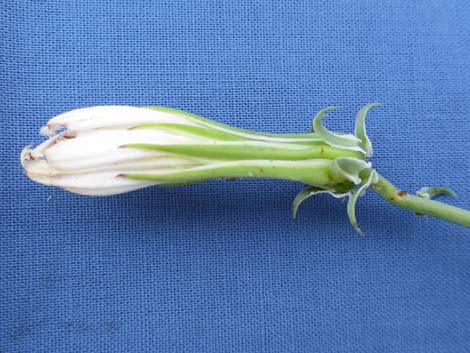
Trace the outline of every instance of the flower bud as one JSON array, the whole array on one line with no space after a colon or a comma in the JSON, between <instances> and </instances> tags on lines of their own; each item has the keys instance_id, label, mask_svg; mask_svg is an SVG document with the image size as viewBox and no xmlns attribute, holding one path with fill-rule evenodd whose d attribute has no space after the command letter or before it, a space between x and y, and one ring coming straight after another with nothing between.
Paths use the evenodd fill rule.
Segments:
<instances>
[{"instance_id":1,"label":"flower bud","mask_svg":"<svg viewBox=\"0 0 470 353\"><path fill-rule=\"evenodd\" d=\"M122 193L153 185L182 185L220 178L266 178L283 179L301 182L332 193L344 193L362 181L358 174L371 166L365 160L367 154L361 139L353 135L335 134L327 130L321 122L329 108L319 113L314 122L315 133L301 134L267 134L238 129L178 110L161 107L100 106L74 110L54 117L40 131L50 138L34 149L27 147L22 151L21 160L27 176L40 183L60 187L72 192L87 195L109 195Z\"/></svg>"},{"instance_id":2,"label":"flower bud","mask_svg":"<svg viewBox=\"0 0 470 353\"><path fill-rule=\"evenodd\" d=\"M65 130L54 135L34 149L26 146L21 155L21 161L27 176L39 183L60 187L72 192L89 195L111 195L130 191L157 184L158 182L128 179L120 176L125 173L174 171L186 167L203 163L197 158L187 158L183 156L169 153L139 149L126 148L123 146L139 143L148 144L157 143L161 145L211 143L210 139L190 134L182 134L168 129L158 128L140 129L136 127L146 124L178 124L188 126L196 126L196 122L182 115L169 112L125 106L100 106L75 110L53 117L41 131L50 134L60 129Z\"/></svg>"}]
</instances>

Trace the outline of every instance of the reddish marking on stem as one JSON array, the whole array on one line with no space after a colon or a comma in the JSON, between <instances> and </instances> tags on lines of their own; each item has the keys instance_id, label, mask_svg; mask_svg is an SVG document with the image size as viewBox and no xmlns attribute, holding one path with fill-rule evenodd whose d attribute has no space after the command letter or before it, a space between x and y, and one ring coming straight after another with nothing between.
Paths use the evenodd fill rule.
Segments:
<instances>
[{"instance_id":1,"label":"reddish marking on stem","mask_svg":"<svg viewBox=\"0 0 470 353\"><path fill-rule=\"evenodd\" d=\"M397 195L400 197L404 197L408 195L409 194L405 191L398 191Z\"/></svg>"}]
</instances>

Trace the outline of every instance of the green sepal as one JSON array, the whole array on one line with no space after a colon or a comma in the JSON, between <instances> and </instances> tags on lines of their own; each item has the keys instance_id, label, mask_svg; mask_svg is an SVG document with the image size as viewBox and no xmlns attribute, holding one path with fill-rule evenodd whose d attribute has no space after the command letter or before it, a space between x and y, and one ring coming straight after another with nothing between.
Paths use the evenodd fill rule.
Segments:
<instances>
[{"instance_id":1,"label":"green sepal","mask_svg":"<svg viewBox=\"0 0 470 353\"><path fill-rule=\"evenodd\" d=\"M355 136L360 139L361 143L360 144L361 148L364 150L367 157L371 157L373 153L373 149L372 144L370 140L367 135L365 122L367 113L371 108L376 107L381 105L381 103L376 102L368 104L361 109L358 113L356 119L355 132Z\"/></svg>"},{"instance_id":2,"label":"green sepal","mask_svg":"<svg viewBox=\"0 0 470 353\"><path fill-rule=\"evenodd\" d=\"M295 219L297 214L298 209L303 202L309 198L315 195L323 193L327 193L331 195L336 198L340 198L350 195L347 193L336 193L332 191L323 189L317 187L311 186L306 186L305 188L298 193L293 202L292 207L292 213L293 219Z\"/></svg>"},{"instance_id":3,"label":"green sepal","mask_svg":"<svg viewBox=\"0 0 470 353\"><path fill-rule=\"evenodd\" d=\"M366 151L362 147L362 143L360 139L353 135L347 134L337 134L330 131L323 125L322 121L325 116L327 112L337 108L336 106L332 106L324 109L317 113L317 114L314 118L312 125L313 131L321 136L326 144L334 147L361 152L361 153L366 154Z\"/></svg>"},{"instance_id":4,"label":"green sepal","mask_svg":"<svg viewBox=\"0 0 470 353\"><path fill-rule=\"evenodd\" d=\"M256 160L250 161L238 161L222 162L198 167L188 168L181 170L158 173L147 172L137 173L123 173L118 176L131 179L170 183L170 184L191 183L217 179L250 178L281 179L302 182L302 183L319 187L329 187L331 182L329 175L331 165L331 161L327 160L316 159L308 162Z\"/></svg>"},{"instance_id":5,"label":"green sepal","mask_svg":"<svg viewBox=\"0 0 470 353\"><path fill-rule=\"evenodd\" d=\"M361 235L363 235L362 231L359 227L356 219L355 208L358 198L362 196L370 186L372 184L378 182L379 178L377 172L374 170L372 170L366 182L361 186L358 189L352 190L351 194L348 201L347 207L347 211L349 219L352 225L357 232Z\"/></svg>"},{"instance_id":6,"label":"green sepal","mask_svg":"<svg viewBox=\"0 0 470 353\"><path fill-rule=\"evenodd\" d=\"M167 123L151 123L139 125L131 129L156 129L165 130L177 133L181 133L183 135L191 134L196 136L215 140L226 141L237 141L244 140L243 138L227 133L221 131L208 128L201 127L188 125Z\"/></svg>"},{"instance_id":7,"label":"green sepal","mask_svg":"<svg viewBox=\"0 0 470 353\"><path fill-rule=\"evenodd\" d=\"M266 133L243 129L231 126L184 111L173 108L161 106L145 106L144 108L157 111L175 114L182 116L198 124L198 126L211 128L223 132L246 139L250 139L262 141L290 142L299 143L306 142L310 144L324 144L322 139L319 135L314 133L300 134L293 133L281 134Z\"/></svg>"},{"instance_id":8,"label":"green sepal","mask_svg":"<svg viewBox=\"0 0 470 353\"><path fill-rule=\"evenodd\" d=\"M341 157L336 159L335 159L332 166L332 170L339 176L352 182L356 185L360 184L361 182L360 174L362 171L371 167L371 164L361 159L348 157Z\"/></svg>"},{"instance_id":9,"label":"green sepal","mask_svg":"<svg viewBox=\"0 0 470 353\"><path fill-rule=\"evenodd\" d=\"M147 144L129 144L121 146L121 148L134 148L153 151L157 151L201 158L213 159L222 161L233 160L251 160L260 159L291 160L322 159L337 160L343 158L357 159L362 154L352 151L346 151L332 147L326 146L302 146L291 144L265 144L245 142L236 143L234 142L222 143L202 144L177 144L169 145ZM348 155L352 157L339 157L344 155Z\"/></svg>"}]
</instances>

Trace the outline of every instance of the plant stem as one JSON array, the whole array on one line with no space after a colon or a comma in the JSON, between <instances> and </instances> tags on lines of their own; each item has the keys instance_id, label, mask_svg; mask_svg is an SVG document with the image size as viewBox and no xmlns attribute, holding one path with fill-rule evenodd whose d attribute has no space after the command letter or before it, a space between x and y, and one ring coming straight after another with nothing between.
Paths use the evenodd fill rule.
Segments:
<instances>
[{"instance_id":1,"label":"plant stem","mask_svg":"<svg viewBox=\"0 0 470 353\"><path fill-rule=\"evenodd\" d=\"M379 181L371 186L372 189L387 201L399 207L411 210L420 215L427 215L446 220L466 227L470 227L470 211L459 208L439 202L426 198L411 195L404 191L398 189L391 183L379 174Z\"/></svg>"}]
</instances>

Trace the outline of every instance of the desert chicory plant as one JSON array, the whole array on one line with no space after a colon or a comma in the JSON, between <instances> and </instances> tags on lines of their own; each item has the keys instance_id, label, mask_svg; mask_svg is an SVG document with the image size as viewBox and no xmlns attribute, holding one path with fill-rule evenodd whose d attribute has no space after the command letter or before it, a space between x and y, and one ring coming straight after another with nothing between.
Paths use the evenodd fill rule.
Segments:
<instances>
[{"instance_id":1,"label":"desert chicory plant","mask_svg":"<svg viewBox=\"0 0 470 353\"><path fill-rule=\"evenodd\" d=\"M357 115L354 135L331 132L321 123L327 112L336 107L330 107L322 110L314 118L311 132L303 134L276 134L260 133L228 126L186 112L164 107L101 106L74 110L54 117L40 131L50 138L35 148L26 147L21 153L21 161L27 175L33 180L46 185L58 186L72 192L87 195L110 195L123 193L153 185L176 186L202 182L213 179L254 178L282 179L300 182L306 185L294 200L292 209L294 218L300 204L313 195L326 193L338 198L348 197L347 211L352 225L360 233L355 214L356 201L369 187L390 202L400 207L414 211L418 215L429 215L470 227L470 212L430 199L443 194L453 194L449 189L440 187L423 188L414 196L398 189L374 170L369 159L372 155L372 145L366 133L365 121L368 110L380 104L372 103L361 109Z\"/></svg>"}]
</instances>

